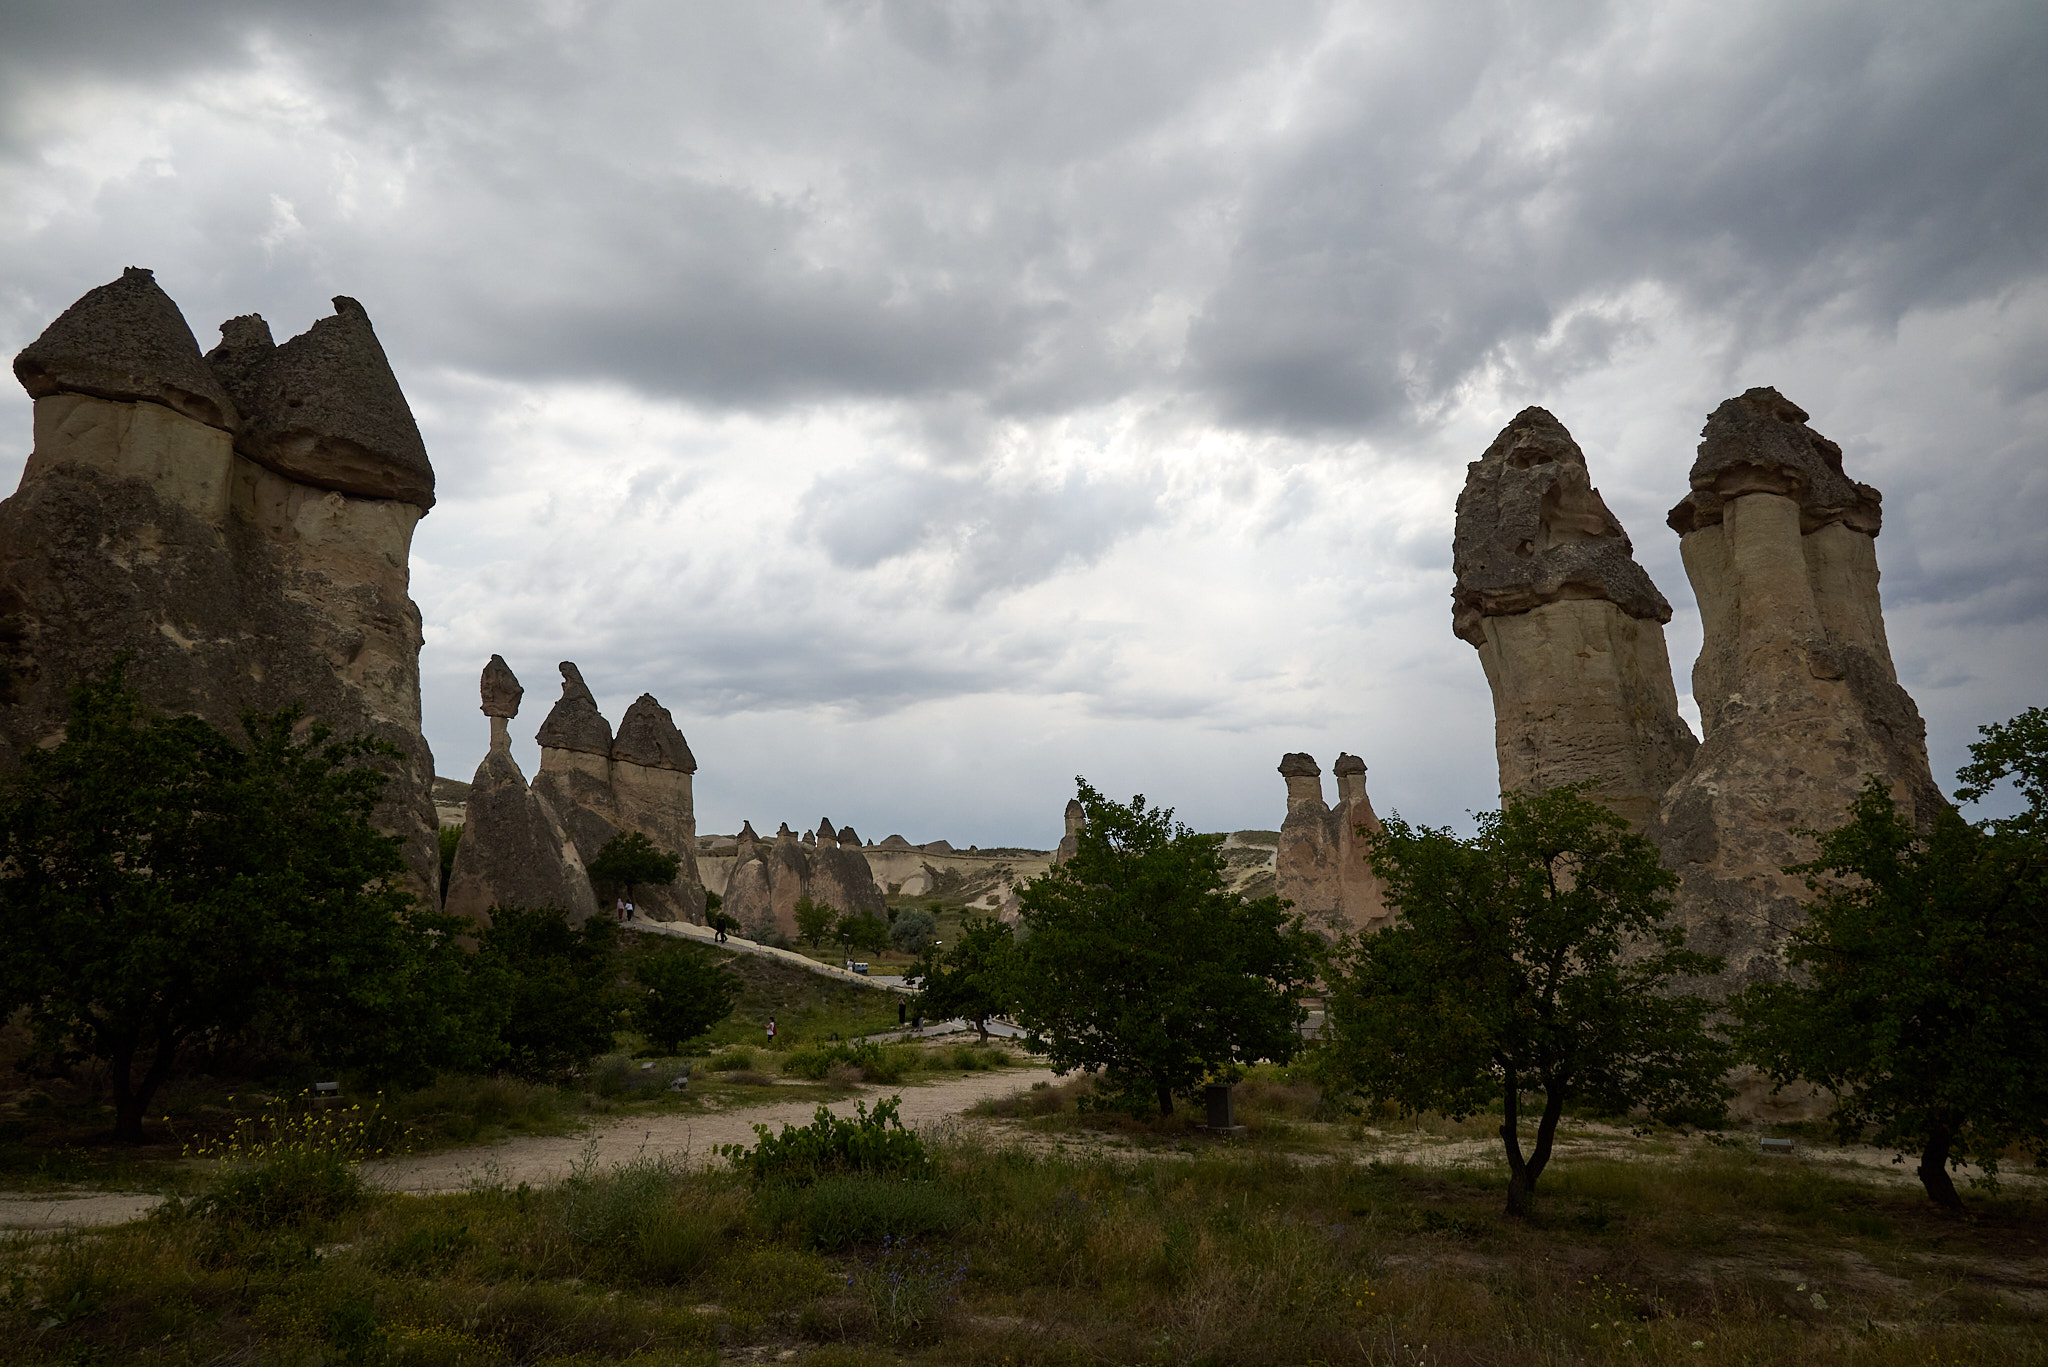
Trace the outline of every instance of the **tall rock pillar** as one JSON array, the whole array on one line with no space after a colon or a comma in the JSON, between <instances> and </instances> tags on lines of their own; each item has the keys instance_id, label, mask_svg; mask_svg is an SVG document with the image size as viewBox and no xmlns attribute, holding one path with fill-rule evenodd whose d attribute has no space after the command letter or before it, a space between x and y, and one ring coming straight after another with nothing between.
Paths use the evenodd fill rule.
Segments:
<instances>
[{"instance_id":1,"label":"tall rock pillar","mask_svg":"<svg viewBox=\"0 0 2048 1367\"><path fill-rule=\"evenodd\" d=\"M541 748L541 762L531 786L559 814L586 866L620 829L619 810L612 786L613 734L574 662L559 663L563 691L534 737Z\"/></svg>"},{"instance_id":2,"label":"tall rock pillar","mask_svg":"<svg viewBox=\"0 0 2048 1367\"><path fill-rule=\"evenodd\" d=\"M1708 419L1690 476L1691 491L1669 514L1703 617L1703 647L1692 676L1706 736L1692 765L1668 793L1651 834L1683 881L1678 905L1698 948L1728 956L1727 987L1776 975L1778 943L1802 915L1803 883L1781 869L1811 856L1812 842L1793 831L1838 826L1868 774L1882 779L1908 814L1923 821L1944 802L1928 770L1923 719L1897 679L1884 633L1874 543L1882 522L1880 493L1845 476L1840 448L1807 425L1808 415L1772 388L1756 388L1723 403Z\"/></svg>"},{"instance_id":3,"label":"tall rock pillar","mask_svg":"<svg viewBox=\"0 0 2048 1367\"><path fill-rule=\"evenodd\" d=\"M1324 802L1320 767L1311 755L1300 752L1285 754L1278 769L1287 786L1287 814L1281 827L1275 859L1276 892L1314 925L1333 933L1380 929L1390 922L1382 886L1365 859L1365 840L1382 828L1365 791L1366 766L1358 757L1342 753L1332 768L1338 784L1338 802L1334 808Z\"/></svg>"},{"instance_id":4,"label":"tall rock pillar","mask_svg":"<svg viewBox=\"0 0 2048 1367\"><path fill-rule=\"evenodd\" d=\"M472 781L463 830L449 882L446 910L488 928L493 908L559 908L578 924L597 911L594 894L574 845L553 808L529 787L509 748L509 720L517 715L524 691L501 656L494 655L483 671L480 686L482 711L491 719L491 746Z\"/></svg>"},{"instance_id":5,"label":"tall rock pillar","mask_svg":"<svg viewBox=\"0 0 2048 1367\"><path fill-rule=\"evenodd\" d=\"M1531 407L1516 415L1469 471L1457 505L1453 630L1477 649L1493 695L1499 780L1503 793L1590 781L1593 793L1641 831L1654 819L1661 797L1688 764L1698 743L1679 714L1662 628L1672 609L1636 561L1627 535L1591 483L1584 456L1566 429L1547 410Z\"/></svg>"},{"instance_id":6,"label":"tall rock pillar","mask_svg":"<svg viewBox=\"0 0 2048 1367\"><path fill-rule=\"evenodd\" d=\"M683 920L702 925L707 903L698 864L692 786L697 764L668 710L644 692L627 710L611 749L611 787L620 825L643 833L660 849L678 855L681 865L675 884L667 887L636 888L636 907L658 920Z\"/></svg>"},{"instance_id":7,"label":"tall rock pillar","mask_svg":"<svg viewBox=\"0 0 2048 1367\"><path fill-rule=\"evenodd\" d=\"M1338 876L1339 909L1347 927L1369 931L1385 928L1393 922L1393 912L1386 906L1384 886L1367 859L1367 841L1383 829L1367 794L1367 767L1360 757L1342 752L1331 768L1338 787L1338 803L1334 809Z\"/></svg>"}]
</instances>

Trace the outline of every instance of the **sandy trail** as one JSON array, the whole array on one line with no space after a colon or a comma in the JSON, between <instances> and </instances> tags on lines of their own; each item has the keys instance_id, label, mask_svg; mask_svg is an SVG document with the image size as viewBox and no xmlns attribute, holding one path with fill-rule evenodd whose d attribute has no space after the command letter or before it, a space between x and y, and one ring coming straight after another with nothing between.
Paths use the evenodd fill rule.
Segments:
<instances>
[{"instance_id":1,"label":"sandy trail","mask_svg":"<svg viewBox=\"0 0 2048 1367\"><path fill-rule=\"evenodd\" d=\"M815 1116L817 1101L776 1102L692 1115L636 1117L566 1135L512 1139L496 1145L400 1158L364 1166L364 1176L380 1189L414 1193L460 1192L476 1182L541 1185L563 1179L588 1153L602 1168L644 1155L697 1163L712 1162L718 1145L754 1142L753 1126L763 1123L776 1132L784 1123L806 1124ZM919 1086L865 1086L854 1096L829 1106L836 1114L852 1116L856 1101L872 1105L891 1096L901 1097L900 1118L907 1127L927 1126L957 1117L981 1099L1008 1095L1054 1075L1044 1069L1008 1069Z\"/></svg>"}]
</instances>

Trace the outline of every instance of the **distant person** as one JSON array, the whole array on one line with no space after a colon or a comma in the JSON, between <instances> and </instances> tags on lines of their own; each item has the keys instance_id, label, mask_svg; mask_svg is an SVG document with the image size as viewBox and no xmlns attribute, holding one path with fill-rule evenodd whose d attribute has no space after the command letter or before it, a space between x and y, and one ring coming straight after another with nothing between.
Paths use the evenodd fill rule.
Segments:
<instances>
[{"instance_id":1,"label":"distant person","mask_svg":"<svg viewBox=\"0 0 2048 1367\"><path fill-rule=\"evenodd\" d=\"M634 919L635 915L635 908L634 903L627 900L624 904L625 920L630 921Z\"/></svg>"},{"instance_id":2,"label":"distant person","mask_svg":"<svg viewBox=\"0 0 2048 1367\"><path fill-rule=\"evenodd\" d=\"M615 899L615 920L622 922L627 918L627 904L623 898Z\"/></svg>"},{"instance_id":3,"label":"distant person","mask_svg":"<svg viewBox=\"0 0 2048 1367\"><path fill-rule=\"evenodd\" d=\"M766 1030L766 1035L770 1046L772 1046L777 1034L777 1028L775 1019L771 1016L767 1021Z\"/></svg>"},{"instance_id":4,"label":"distant person","mask_svg":"<svg viewBox=\"0 0 2048 1367\"><path fill-rule=\"evenodd\" d=\"M898 1009L899 1029L904 1025L906 1020L907 1006L905 1003L899 1001Z\"/></svg>"}]
</instances>

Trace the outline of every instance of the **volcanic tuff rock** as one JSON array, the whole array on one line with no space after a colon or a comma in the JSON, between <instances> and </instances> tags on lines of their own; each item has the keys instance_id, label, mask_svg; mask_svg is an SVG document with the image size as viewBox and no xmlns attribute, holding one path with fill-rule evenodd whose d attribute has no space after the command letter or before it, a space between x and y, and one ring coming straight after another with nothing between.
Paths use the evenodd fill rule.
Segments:
<instances>
[{"instance_id":1,"label":"volcanic tuff rock","mask_svg":"<svg viewBox=\"0 0 2048 1367\"><path fill-rule=\"evenodd\" d=\"M1503 792L1583 781L1640 830L1654 817L1661 796L1687 764L1698 743L1679 714L1662 629L1672 609L1633 557L1628 537L1591 483L1583 454L1561 423L1540 407L1518 413L1469 471L1457 506L1453 630L1477 648L1494 697L1497 755Z\"/></svg>"},{"instance_id":2,"label":"volcanic tuff rock","mask_svg":"<svg viewBox=\"0 0 2048 1367\"><path fill-rule=\"evenodd\" d=\"M14 373L33 400L61 394L84 395L117 402L151 401L213 428L233 432L238 421L234 405L200 355L197 343L181 312L145 268L127 267L120 279L88 291L14 359Z\"/></svg>"},{"instance_id":3,"label":"volcanic tuff rock","mask_svg":"<svg viewBox=\"0 0 2048 1367\"><path fill-rule=\"evenodd\" d=\"M688 774L696 773L697 765L685 739L668 711L650 694L642 693L627 710L611 748L611 755L616 760Z\"/></svg>"},{"instance_id":4,"label":"volcanic tuff rock","mask_svg":"<svg viewBox=\"0 0 2048 1367\"><path fill-rule=\"evenodd\" d=\"M493 654L481 677L482 710L492 719L492 745L470 785L462 835L450 878L445 910L489 927L493 908L560 907L578 924L596 912L597 904L581 859L556 813L543 798L530 790L505 737L507 719L516 716L523 690L502 657Z\"/></svg>"},{"instance_id":5,"label":"volcanic tuff rock","mask_svg":"<svg viewBox=\"0 0 2048 1367\"><path fill-rule=\"evenodd\" d=\"M806 832L802 840L783 822L773 843L763 843L752 837L751 822L743 827L734 864L727 878L722 906L750 935L794 938L797 930L794 915L796 902L805 896L843 912L865 912L886 916L886 898L863 851L851 839L843 843L827 818L816 833Z\"/></svg>"},{"instance_id":6,"label":"volcanic tuff rock","mask_svg":"<svg viewBox=\"0 0 2048 1367\"><path fill-rule=\"evenodd\" d=\"M1702 614L1703 646L1692 677L1706 736L1689 769L1668 791L1650 834L1683 881L1677 903L1698 948L1728 956L1727 987L1780 973L1777 952L1784 932L1802 919L1803 883L1782 868L1810 857L1812 842L1794 831L1839 826L1867 774L1880 777L1911 818L1925 822L1944 802L1928 770L1923 719L1898 683L1883 625L1874 539L1879 529L1880 495L1843 474L1840 448L1806 426L1807 414L1772 389L1758 388L1725 402L1709 417L1691 474L1691 491L1670 515Z\"/></svg>"},{"instance_id":7,"label":"volcanic tuff rock","mask_svg":"<svg viewBox=\"0 0 2048 1367\"><path fill-rule=\"evenodd\" d=\"M563 680L561 697L553 706L534 737L543 749L553 748L611 757L614 739L611 728L599 709L574 662L563 661L558 666Z\"/></svg>"},{"instance_id":8,"label":"volcanic tuff rock","mask_svg":"<svg viewBox=\"0 0 2048 1367\"><path fill-rule=\"evenodd\" d=\"M158 710L197 715L233 736L243 709L274 710L295 703L342 736L366 732L400 751L375 821L403 842L410 891L436 904L439 882L432 757L421 732L418 668L422 624L409 595L409 547L421 504L355 496L285 477L237 452L238 409L207 364L182 317L148 272L133 269L80 300L16 358L16 372L34 398L35 443L16 493L0 505L0 765L61 730L68 685L126 655L130 682ZM308 390L309 402L340 398Z\"/></svg>"},{"instance_id":9,"label":"volcanic tuff rock","mask_svg":"<svg viewBox=\"0 0 2048 1367\"><path fill-rule=\"evenodd\" d=\"M1074 857L1078 850L1078 841L1085 823L1085 809L1077 798L1070 799L1064 811L1064 832L1056 850L1053 861L1054 865L1062 864Z\"/></svg>"},{"instance_id":10,"label":"volcanic tuff rock","mask_svg":"<svg viewBox=\"0 0 2048 1367\"><path fill-rule=\"evenodd\" d=\"M271 335L259 316L249 315L222 325L223 342L207 358L242 410L236 447L243 455L298 482L366 497L398 499L428 510L434 503L434 478L417 425L363 307L351 297L335 296L335 313L281 346L265 350Z\"/></svg>"},{"instance_id":11,"label":"volcanic tuff rock","mask_svg":"<svg viewBox=\"0 0 2048 1367\"><path fill-rule=\"evenodd\" d=\"M1323 802L1320 768L1310 755L1298 752L1285 755L1279 767L1288 789L1287 816L1281 828L1275 860L1276 892L1312 923L1334 933L1380 929L1392 922L1382 885L1365 859L1365 840L1382 828L1366 792L1366 766L1358 757L1341 753L1334 767L1340 798L1334 810Z\"/></svg>"}]
</instances>

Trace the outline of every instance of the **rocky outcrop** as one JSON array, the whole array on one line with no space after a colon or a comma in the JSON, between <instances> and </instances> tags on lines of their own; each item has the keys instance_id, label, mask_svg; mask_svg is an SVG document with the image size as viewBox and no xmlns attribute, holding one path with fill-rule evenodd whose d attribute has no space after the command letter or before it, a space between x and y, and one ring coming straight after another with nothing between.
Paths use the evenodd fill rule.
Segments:
<instances>
[{"instance_id":1,"label":"rocky outcrop","mask_svg":"<svg viewBox=\"0 0 2048 1367\"><path fill-rule=\"evenodd\" d=\"M1944 802L1928 771L1923 720L1896 676L1884 631L1874 542L1882 524L1879 493L1846 477L1840 448L1807 425L1808 415L1773 389L1758 387L1720 405L1705 425L1687 496L1669 514L1702 615L1703 647L1692 676L1705 734L1696 758L1667 794L1650 833L1683 881L1677 902L1697 948L1729 957L1726 987L1777 974L1781 936L1802 917L1803 884L1782 868L1811 856L1812 842L1795 831L1838 826L1868 774L1882 778L1907 813L1924 821Z\"/></svg>"},{"instance_id":2,"label":"rocky outcrop","mask_svg":"<svg viewBox=\"0 0 2048 1367\"><path fill-rule=\"evenodd\" d=\"M488 928L493 908L560 908L577 924L597 912L595 897L576 847L548 802L531 789L509 750L508 721L516 716L523 691L503 659L495 654L482 673L481 710L491 719L491 745L470 786L462 833L448 887L446 910Z\"/></svg>"},{"instance_id":3,"label":"rocky outcrop","mask_svg":"<svg viewBox=\"0 0 2048 1367\"><path fill-rule=\"evenodd\" d=\"M1077 798L1069 800L1064 812L1064 831L1053 858L1054 865L1064 864L1078 852L1078 841L1085 822L1085 810Z\"/></svg>"},{"instance_id":4,"label":"rocky outcrop","mask_svg":"<svg viewBox=\"0 0 2048 1367\"><path fill-rule=\"evenodd\" d=\"M1275 860L1276 891L1314 926L1329 933L1377 930L1392 922L1381 883L1366 860L1366 840L1382 828L1366 793L1366 766L1358 757L1341 753L1333 769L1338 785L1338 802L1334 808L1324 802L1320 767L1310 755L1296 752L1284 756L1278 769L1287 784L1287 814L1281 828Z\"/></svg>"},{"instance_id":5,"label":"rocky outcrop","mask_svg":"<svg viewBox=\"0 0 2048 1367\"><path fill-rule=\"evenodd\" d=\"M1634 558L1628 537L1591 483L1583 454L1566 429L1546 410L1531 407L1517 415L1469 470L1457 507L1454 554L1453 630L1477 649L1494 698L1496 750L1502 791L1522 791L1581 781L1640 830L1653 821L1661 797L1688 764L1698 743L1679 713L1662 629L1672 609Z\"/></svg>"},{"instance_id":6,"label":"rocky outcrop","mask_svg":"<svg viewBox=\"0 0 2048 1367\"><path fill-rule=\"evenodd\" d=\"M149 703L165 712L194 714L234 736L244 709L271 711L295 703L340 735L371 734L400 752L375 821L403 842L409 890L435 904L439 883L432 757L421 731L418 664L422 623L408 591L412 531L431 500L432 473L403 397L359 306L348 327L374 361L386 418L412 430L410 497L352 490L254 460L243 448L261 413L232 397L247 370L211 367L175 305L145 270L130 268L120 279L87 293L16 358L15 372L34 400L34 444L16 493L0 505L0 764L59 732L69 685L127 655L129 679ZM317 368L302 377L301 404L345 410L354 399Z\"/></svg>"},{"instance_id":7,"label":"rocky outcrop","mask_svg":"<svg viewBox=\"0 0 2048 1367\"><path fill-rule=\"evenodd\" d=\"M878 916L886 915L886 899L852 831L841 832L827 819L802 839L784 822L772 842L761 842L748 822L741 831L734 865L727 879L722 909L753 936L795 938L795 904L805 896L843 912L869 912Z\"/></svg>"},{"instance_id":8,"label":"rocky outcrop","mask_svg":"<svg viewBox=\"0 0 2048 1367\"><path fill-rule=\"evenodd\" d=\"M614 836L626 831L641 831L658 849L678 855L682 865L674 885L634 887L635 910L655 920L704 922L706 900L697 854L693 791L696 761L671 715L651 694L642 694L626 712L616 738L574 662L561 661L562 693L535 735L543 756L532 786L560 816L586 866Z\"/></svg>"}]
</instances>

